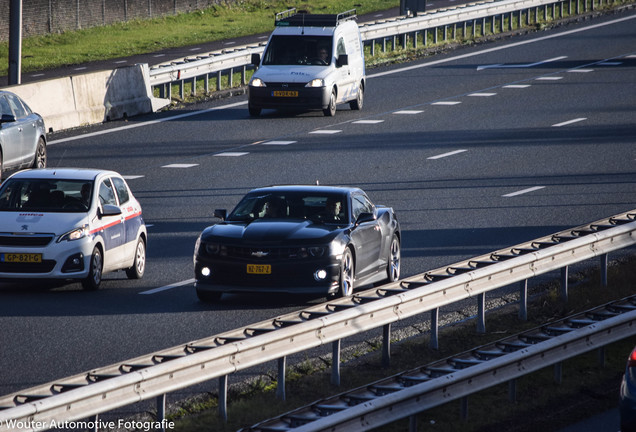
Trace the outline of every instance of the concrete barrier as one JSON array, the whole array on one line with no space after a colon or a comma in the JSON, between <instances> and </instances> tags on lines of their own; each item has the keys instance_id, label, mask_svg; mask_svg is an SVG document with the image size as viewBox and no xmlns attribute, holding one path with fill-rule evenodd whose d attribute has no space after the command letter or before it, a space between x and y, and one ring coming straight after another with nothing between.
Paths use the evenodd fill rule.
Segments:
<instances>
[{"instance_id":1,"label":"concrete barrier","mask_svg":"<svg viewBox=\"0 0 636 432\"><path fill-rule=\"evenodd\" d=\"M4 89L14 92L24 99L31 108L42 116L49 131L57 131L140 115L154 112L168 105L171 101L153 97L149 79L149 68L147 64L137 64L135 65L109 70L8 87Z\"/></svg>"}]
</instances>

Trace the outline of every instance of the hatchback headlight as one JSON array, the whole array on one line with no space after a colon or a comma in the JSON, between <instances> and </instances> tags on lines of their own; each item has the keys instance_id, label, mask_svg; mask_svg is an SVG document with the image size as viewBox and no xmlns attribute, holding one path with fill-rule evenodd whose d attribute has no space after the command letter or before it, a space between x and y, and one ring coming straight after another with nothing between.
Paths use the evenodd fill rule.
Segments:
<instances>
[{"instance_id":1,"label":"hatchback headlight","mask_svg":"<svg viewBox=\"0 0 636 432\"><path fill-rule=\"evenodd\" d=\"M88 233L88 225L84 225L84 226L76 228L60 236L60 238L56 241L59 243L63 241L71 241L78 240L85 237Z\"/></svg>"},{"instance_id":2,"label":"hatchback headlight","mask_svg":"<svg viewBox=\"0 0 636 432\"><path fill-rule=\"evenodd\" d=\"M317 78L318 79L314 79L308 83L307 83L305 87L324 87L325 85L325 83L323 79Z\"/></svg>"},{"instance_id":3,"label":"hatchback headlight","mask_svg":"<svg viewBox=\"0 0 636 432\"><path fill-rule=\"evenodd\" d=\"M257 87L266 87L266 84L259 78L252 78L252 79L249 84L250 86Z\"/></svg>"}]
</instances>

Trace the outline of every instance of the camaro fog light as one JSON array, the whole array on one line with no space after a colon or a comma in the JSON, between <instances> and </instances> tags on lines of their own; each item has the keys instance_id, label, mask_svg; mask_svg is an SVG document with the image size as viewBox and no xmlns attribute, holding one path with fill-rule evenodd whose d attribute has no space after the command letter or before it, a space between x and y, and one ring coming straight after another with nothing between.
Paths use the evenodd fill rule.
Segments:
<instances>
[{"instance_id":1,"label":"camaro fog light","mask_svg":"<svg viewBox=\"0 0 636 432\"><path fill-rule=\"evenodd\" d=\"M208 267L202 267L200 271L201 275L205 277L209 277L211 274L211 269Z\"/></svg>"},{"instance_id":2,"label":"camaro fog light","mask_svg":"<svg viewBox=\"0 0 636 432\"><path fill-rule=\"evenodd\" d=\"M327 276L327 271L323 269L319 269L321 270L317 270L314 274L314 277L316 281L320 281L324 280Z\"/></svg>"}]
</instances>

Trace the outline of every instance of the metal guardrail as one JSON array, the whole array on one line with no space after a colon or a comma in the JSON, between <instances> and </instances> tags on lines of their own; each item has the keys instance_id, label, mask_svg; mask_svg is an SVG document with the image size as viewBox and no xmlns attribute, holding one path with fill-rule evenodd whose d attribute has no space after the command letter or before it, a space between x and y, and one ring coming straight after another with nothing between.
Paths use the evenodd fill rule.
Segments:
<instances>
[{"instance_id":1,"label":"metal guardrail","mask_svg":"<svg viewBox=\"0 0 636 432\"><path fill-rule=\"evenodd\" d=\"M607 259L607 253L636 244L636 210L634 210L502 250L376 288L360 292L349 298L343 298L179 346L0 397L0 431L10 430L7 421L22 421L27 430L42 430L52 422L82 419L155 397L165 405L165 394L216 378L220 380L220 406L223 411L226 404L227 375L276 359L279 363L279 390L284 389L285 375L285 356L331 343L334 349L332 380L339 383L339 348L341 339L399 321L471 297L476 297L481 305L486 292L551 271L566 268L571 264L598 256ZM481 307L479 321L485 326L485 310ZM385 350L391 335L385 332ZM437 333L436 322L431 331Z\"/></svg>"},{"instance_id":2,"label":"metal guardrail","mask_svg":"<svg viewBox=\"0 0 636 432\"><path fill-rule=\"evenodd\" d=\"M393 19L359 24L363 44L370 46L370 55L374 56L377 42L385 52L387 40L391 41L391 46L396 48L398 37L404 49L410 40L415 47L418 43L418 35L422 35L423 44L428 44L428 31L432 34L433 42L437 44L440 34L445 42L448 38L448 29L452 27L452 39L456 36L458 26L462 26L462 35L465 39L470 36L476 37L478 27L482 36L488 32L505 31L507 17L507 28L513 29L516 16L518 27L524 26L523 15L525 11L525 25L530 25L532 14L534 23L540 22L540 10L544 20L558 16L563 17L565 7L568 14L585 12L595 9L595 3L602 5L603 0L493 0L485 2L472 3L448 9L442 9L421 14L415 17L400 16ZM159 89L160 97L172 98L172 84L179 84L180 98L184 97L184 82L191 82L191 94L196 94L196 80L202 77L204 84L204 92L209 92L209 75L216 76L216 90L222 89L222 75L227 76L228 88L233 87L233 74L235 70L241 70L241 84L246 85L246 75L248 68L252 68L251 57L252 53L262 54L267 43L263 42L179 59L157 65L150 68L150 87ZM547 16L550 9L551 17Z\"/></svg>"},{"instance_id":3,"label":"metal guardrail","mask_svg":"<svg viewBox=\"0 0 636 432\"><path fill-rule=\"evenodd\" d=\"M363 431L373 429L417 414L432 408L503 383L509 383L512 399L516 391L515 379L555 364L555 377L560 380L560 363L564 360L580 355L634 335L636 322L636 295L521 333L421 367L415 368L355 389L327 398L240 430L240 432L276 432ZM417 430L412 421L410 430Z\"/></svg>"}]
</instances>

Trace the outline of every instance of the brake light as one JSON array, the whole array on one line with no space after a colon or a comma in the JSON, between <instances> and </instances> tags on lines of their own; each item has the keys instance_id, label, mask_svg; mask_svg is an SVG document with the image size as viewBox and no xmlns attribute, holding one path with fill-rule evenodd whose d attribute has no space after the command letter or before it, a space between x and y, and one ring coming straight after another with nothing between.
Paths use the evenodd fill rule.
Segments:
<instances>
[{"instance_id":1,"label":"brake light","mask_svg":"<svg viewBox=\"0 0 636 432\"><path fill-rule=\"evenodd\" d=\"M631 353L628 359L627 366L628 367L636 367L636 347Z\"/></svg>"}]
</instances>

